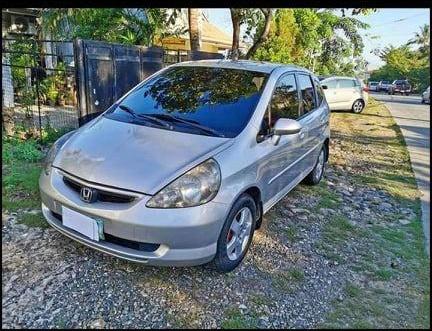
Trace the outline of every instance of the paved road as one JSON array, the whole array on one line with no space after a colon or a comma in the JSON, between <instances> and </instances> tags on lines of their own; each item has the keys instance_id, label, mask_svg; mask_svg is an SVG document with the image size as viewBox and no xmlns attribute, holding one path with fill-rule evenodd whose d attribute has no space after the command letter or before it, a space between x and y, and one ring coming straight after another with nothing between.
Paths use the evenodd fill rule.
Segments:
<instances>
[{"instance_id":1,"label":"paved road","mask_svg":"<svg viewBox=\"0 0 432 331\"><path fill-rule=\"evenodd\" d=\"M430 255L430 159L430 105L421 104L421 98L418 96L405 96L370 93L377 100L383 101L389 109L396 122L400 128L407 144L410 155L412 165L416 178L418 186L422 194L421 198L423 227L426 238L427 251Z\"/></svg>"}]
</instances>

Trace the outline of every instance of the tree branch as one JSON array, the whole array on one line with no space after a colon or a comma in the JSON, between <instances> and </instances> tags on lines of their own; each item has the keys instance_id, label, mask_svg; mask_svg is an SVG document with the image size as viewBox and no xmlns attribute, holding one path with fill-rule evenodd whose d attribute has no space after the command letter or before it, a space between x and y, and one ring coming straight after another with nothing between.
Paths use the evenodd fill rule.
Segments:
<instances>
[{"instance_id":1,"label":"tree branch","mask_svg":"<svg viewBox=\"0 0 432 331\"><path fill-rule=\"evenodd\" d=\"M261 44L267 40L270 31L270 27L272 19L272 9L270 8L260 8L260 9L264 15L265 19L265 24L260 36L248 51L246 55L246 59L249 59L256 51Z\"/></svg>"}]
</instances>

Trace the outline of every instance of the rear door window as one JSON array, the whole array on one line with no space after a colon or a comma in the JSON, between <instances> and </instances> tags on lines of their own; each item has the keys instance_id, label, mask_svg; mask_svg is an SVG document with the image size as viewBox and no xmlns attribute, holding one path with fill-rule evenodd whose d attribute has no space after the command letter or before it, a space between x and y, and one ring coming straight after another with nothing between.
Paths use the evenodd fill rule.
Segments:
<instances>
[{"instance_id":1,"label":"rear door window","mask_svg":"<svg viewBox=\"0 0 432 331\"><path fill-rule=\"evenodd\" d=\"M335 79L331 79L333 80L330 80L322 82L322 85L326 85L328 89L333 89L337 88L337 80Z\"/></svg>"},{"instance_id":2,"label":"rear door window","mask_svg":"<svg viewBox=\"0 0 432 331\"><path fill-rule=\"evenodd\" d=\"M316 101L315 92L311 79L312 78L308 75L302 74L298 74L297 77L302 99L301 101L302 109L302 115L309 113L317 107Z\"/></svg>"},{"instance_id":3,"label":"rear door window","mask_svg":"<svg viewBox=\"0 0 432 331\"><path fill-rule=\"evenodd\" d=\"M339 79L339 88L352 88L356 86L355 81L350 79Z\"/></svg>"}]
</instances>

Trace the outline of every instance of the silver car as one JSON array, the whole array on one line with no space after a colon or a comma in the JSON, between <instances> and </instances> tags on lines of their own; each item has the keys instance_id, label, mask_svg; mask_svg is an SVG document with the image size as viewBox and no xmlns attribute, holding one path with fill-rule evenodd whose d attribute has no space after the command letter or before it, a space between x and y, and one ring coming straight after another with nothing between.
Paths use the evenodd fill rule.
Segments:
<instances>
[{"instance_id":1,"label":"silver car","mask_svg":"<svg viewBox=\"0 0 432 331\"><path fill-rule=\"evenodd\" d=\"M422 94L422 101L420 102L430 104L430 85Z\"/></svg>"},{"instance_id":2,"label":"silver car","mask_svg":"<svg viewBox=\"0 0 432 331\"><path fill-rule=\"evenodd\" d=\"M176 64L161 70L136 86L102 114L77 130L66 134L54 144L47 157L45 168L40 177L40 187L43 214L49 223L66 236L100 251L122 258L151 265L171 265L175 266L196 265L211 262L216 269L224 272L231 271L242 261L250 245L255 229L259 228L264 214L299 183L316 184L321 180L328 157L329 135L329 108L318 80L311 72L297 66L247 61L209 60Z\"/></svg>"}]
</instances>

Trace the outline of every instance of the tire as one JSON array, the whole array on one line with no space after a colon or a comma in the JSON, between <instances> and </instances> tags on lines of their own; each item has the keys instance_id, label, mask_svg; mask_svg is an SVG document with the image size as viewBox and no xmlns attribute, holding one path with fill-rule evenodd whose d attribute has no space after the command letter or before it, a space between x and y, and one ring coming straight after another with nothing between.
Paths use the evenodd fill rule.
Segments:
<instances>
[{"instance_id":1,"label":"tire","mask_svg":"<svg viewBox=\"0 0 432 331\"><path fill-rule=\"evenodd\" d=\"M425 104L425 100L423 98L421 102L423 104Z\"/></svg>"},{"instance_id":2,"label":"tire","mask_svg":"<svg viewBox=\"0 0 432 331\"><path fill-rule=\"evenodd\" d=\"M355 100L351 108L352 112L357 113L357 114L362 112L365 106L365 105L363 101L364 100L359 99Z\"/></svg>"},{"instance_id":3,"label":"tire","mask_svg":"<svg viewBox=\"0 0 432 331\"><path fill-rule=\"evenodd\" d=\"M245 256L248 250L252 240L256 224L256 205L254 200L249 194L242 194L234 204L229 213L219 236L217 244L217 252L212 262L210 262L210 267L220 272L224 273L229 272L236 268L241 262ZM240 223L240 228L237 230L242 234L243 240L241 246L235 245L234 250L229 253L227 246L230 243L235 242L239 242L239 237L235 233L232 227L233 222ZM236 220L240 219L241 221L242 216L244 216L243 223ZM242 224L244 228L242 229Z\"/></svg>"},{"instance_id":4,"label":"tire","mask_svg":"<svg viewBox=\"0 0 432 331\"><path fill-rule=\"evenodd\" d=\"M325 168L326 152L326 151L325 147L323 147L320 152L315 165L313 169L305 178L303 182L308 185L318 185L321 180L323 176Z\"/></svg>"}]
</instances>

